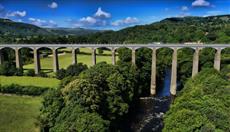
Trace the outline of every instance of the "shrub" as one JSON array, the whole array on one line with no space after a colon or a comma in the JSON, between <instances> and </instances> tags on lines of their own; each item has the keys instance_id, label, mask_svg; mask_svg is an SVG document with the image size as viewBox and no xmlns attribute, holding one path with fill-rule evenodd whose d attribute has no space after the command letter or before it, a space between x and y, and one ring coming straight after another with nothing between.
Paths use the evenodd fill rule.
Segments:
<instances>
[{"instance_id":1,"label":"shrub","mask_svg":"<svg viewBox=\"0 0 230 132\"><path fill-rule=\"evenodd\" d=\"M46 87L42 87L30 86L23 86L15 84L10 84L12 85L3 85L5 86L0 85L0 92L3 93L17 94L20 95L31 95L36 96L41 95L47 91L47 90L51 88Z\"/></svg>"},{"instance_id":2,"label":"shrub","mask_svg":"<svg viewBox=\"0 0 230 132\"><path fill-rule=\"evenodd\" d=\"M57 71L56 74L56 78L60 80L64 78L65 78L66 74L66 70L65 69L61 69Z\"/></svg>"},{"instance_id":3,"label":"shrub","mask_svg":"<svg viewBox=\"0 0 230 132\"><path fill-rule=\"evenodd\" d=\"M35 72L34 69L30 69L24 74L27 76L35 76Z\"/></svg>"},{"instance_id":4,"label":"shrub","mask_svg":"<svg viewBox=\"0 0 230 132\"><path fill-rule=\"evenodd\" d=\"M82 63L77 63L79 64L69 65L71 66L67 67L66 72L66 76L77 76L83 71L87 69L88 69L87 65L86 65Z\"/></svg>"},{"instance_id":5,"label":"shrub","mask_svg":"<svg viewBox=\"0 0 230 132\"><path fill-rule=\"evenodd\" d=\"M48 75L44 72L39 72L38 76L43 77L48 77Z\"/></svg>"},{"instance_id":6,"label":"shrub","mask_svg":"<svg viewBox=\"0 0 230 132\"><path fill-rule=\"evenodd\" d=\"M17 76L23 76L23 69L21 68L16 68L14 75Z\"/></svg>"},{"instance_id":7,"label":"shrub","mask_svg":"<svg viewBox=\"0 0 230 132\"><path fill-rule=\"evenodd\" d=\"M15 74L17 69L16 68L14 63L10 62L5 62L1 65L0 66L0 75L11 76Z\"/></svg>"}]
</instances>

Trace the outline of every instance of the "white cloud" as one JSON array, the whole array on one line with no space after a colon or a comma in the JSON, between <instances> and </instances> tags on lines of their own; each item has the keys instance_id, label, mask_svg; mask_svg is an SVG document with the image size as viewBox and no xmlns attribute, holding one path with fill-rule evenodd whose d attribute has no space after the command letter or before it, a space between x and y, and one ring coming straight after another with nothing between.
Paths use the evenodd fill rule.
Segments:
<instances>
[{"instance_id":1,"label":"white cloud","mask_svg":"<svg viewBox=\"0 0 230 132\"><path fill-rule=\"evenodd\" d=\"M56 2L52 2L52 3L48 5L48 7L54 9L58 7L58 4Z\"/></svg>"},{"instance_id":2,"label":"white cloud","mask_svg":"<svg viewBox=\"0 0 230 132\"><path fill-rule=\"evenodd\" d=\"M140 21L135 17L127 17L127 18L119 20L117 20L111 23L111 25L116 26L130 25L133 24L137 23Z\"/></svg>"},{"instance_id":3,"label":"white cloud","mask_svg":"<svg viewBox=\"0 0 230 132\"><path fill-rule=\"evenodd\" d=\"M183 11L188 11L190 9L186 6L182 6L181 9Z\"/></svg>"},{"instance_id":4,"label":"white cloud","mask_svg":"<svg viewBox=\"0 0 230 132\"><path fill-rule=\"evenodd\" d=\"M110 18L111 16L111 14L106 12L101 9L101 8L100 6L94 16L100 18Z\"/></svg>"},{"instance_id":5,"label":"white cloud","mask_svg":"<svg viewBox=\"0 0 230 132\"><path fill-rule=\"evenodd\" d=\"M195 0L192 4L192 6L197 7L205 7L210 6L210 3L208 1L204 0Z\"/></svg>"},{"instance_id":6,"label":"white cloud","mask_svg":"<svg viewBox=\"0 0 230 132\"><path fill-rule=\"evenodd\" d=\"M52 20L48 20L48 21L40 19L32 18L27 19L29 20L31 24L42 27L48 27L52 28L53 27L57 27L57 23Z\"/></svg>"},{"instance_id":7,"label":"white cloud","mask_svg":"<svg viewBox=\"0 0 230 132\"><path fill-rule=\"evenodd\" d=\"M26 16L26 11L13 11L15 12L11 12L7 13L7 17L22 17Z\"/></svg>"},{"instance_id":8,"label":"white cloud","mask_svg":"<svg viewBox=\"0 0 230 132\"><path fill-rule=\"evenodd\" d=\"M70 24L74 27L97 27L97 28L102 26L106 26L108 22L110 17L111 17L111 14L107 12L103 11L101 7L99 7L95 13L93 14L95 15L83 17L78 20L74 20L70 19L66 20L71 23Z\"/></svg>"},{"instance_id":9,"label":"white cloud","mask_svg":"<svg viewBox=\"0 0 230 132\"><path fill-rule=\"evenodd\" d=\"M98 21L94 18L89 16L88 17L84 17L80 19L80 22L85 22L90 24L94 24Z\"/></svg>"}]
</instances>

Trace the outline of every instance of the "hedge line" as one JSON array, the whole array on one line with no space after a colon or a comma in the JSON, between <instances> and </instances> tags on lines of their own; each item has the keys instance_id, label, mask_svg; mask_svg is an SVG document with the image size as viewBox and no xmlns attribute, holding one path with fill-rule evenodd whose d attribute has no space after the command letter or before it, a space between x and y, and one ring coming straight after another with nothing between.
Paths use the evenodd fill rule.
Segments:
<instances>
[{"instance_id":1,"label":"hedge line","mask_svg":"<svg viewBox=\"0 0 230 132\"><path fill-rule=\"evenodd\" d=\"M24 95L28 95L37 96L41 95L51 88L47 87L30 86L23 86L16 84L13 84L9 85L0 85L0 93L7 93L11 94Z\"/></svg>"}]
</instances>

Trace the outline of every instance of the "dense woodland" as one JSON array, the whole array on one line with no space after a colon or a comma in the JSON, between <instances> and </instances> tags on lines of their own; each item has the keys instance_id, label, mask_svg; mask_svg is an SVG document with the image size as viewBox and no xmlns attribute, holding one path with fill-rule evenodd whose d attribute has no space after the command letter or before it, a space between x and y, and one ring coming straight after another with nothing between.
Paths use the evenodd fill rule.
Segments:
<instances>
[{"instance_id":1,"label":"dense woodland","mask_svg":"<svg viewBox=\"0 0 230 132\"><path fill-rule=\"evenodd\" d=\"M187 82L185 86L172 105L170 109L167 113L164 120L165 126L162 132L189 132L193 131L212 132L217 131L221 132L225 132L230 131L230 112L229 114L230 108L230 82L226 78L226 71L221 74L216 71L212 69L206 69L199 73L195 78L191 79Z\"/></svg>"},{"instance_id":2,"label":"dense woodland","mask_svg":"<svg viewBox=\"0 0 230 132\"><path fill-rule=\"evenodd\" d=\"M62 79L62 83L57 90L51 90L45 95L39 121L41 128L45 131L67 131L71 132L76 131L127 131L128 127L126 123L130 113L135 110L135 106L139 97L149 96L149 92L151 69L151 49L143 48L137 50L136 55L136 66L131 66L131 50L125 48L121 48L117 50L119 58L117 65L110 65L103 62L89 68L81 64L71 66L65 70L62 69L55 74L58 79ZM223 123L223 119L229 116L227 112L230 108L226 108L229 98L228 90L229 84L225 79L229 79L230 67L230 48L222 50L221 70L226 75L220 75L215 71L205 69L213 67L215 49L209 48L202 49L200 53L199 70L203 72L194 79L190 79L192 70L192 61L194 50L189 48L185 48L178 51L178 78L179 84L178 89L183 89L165 118L166 127L163 131L168 131L175 127L174 131L181 130L208 130L212 131L217 130L229 131L229 126ZM224 16L201 17L169 18L153 24L127 28L119 31L108 31L86 35L56 35L50 34L48 35L40 34L27 36L15 34L16 35L1 34L1 43L144 43L159 42L170 43L193 42L216 43L230 43L230 15ZM164 79L164 74L166 70L171 68L172 50L168 48L157 49L157 85L159 89ZM0 75L21 75L21 69L16 69L14 62L14 54L12 50L4 49L4 58L9 61L0 67ZM25 63L31 61L33 56L26 48L21 53ZM212 105L211 109L198 109L203 106L209 107L205 100ZM195 116L196 122L192 122L190 115ZM189 124L182 124L181 122L187 119ZM216 113L213 115L206 115L209 111ZM220 103L212 99L218 97ZM189 105L180 102L186 100ZM210 111L215 108L218 108L217 111ZM187 109L181 109L185 105ZM220 116L224 118L216 120ZM199 105L192 105L197 102ZM44 29L39 28L39 32ZM8 66L12 66L13 71ZM173 120L178 117L178 120ZM190 126L190 123L195 124ZM220 85L221 89L218 89Z\"/></svg>"}]
</instances>

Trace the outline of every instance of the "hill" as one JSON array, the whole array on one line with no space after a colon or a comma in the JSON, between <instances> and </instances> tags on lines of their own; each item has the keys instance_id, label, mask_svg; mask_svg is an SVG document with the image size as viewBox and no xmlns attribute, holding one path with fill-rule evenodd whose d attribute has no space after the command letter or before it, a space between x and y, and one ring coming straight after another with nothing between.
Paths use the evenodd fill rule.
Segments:
<instances>
[{"instance_id":1,"label":"hill","mask_svg":"<svg viewBox=\"0 0 230 132\"><path fill-rule=\"evenodd\" d=\"M194 42L217 43L230 43L230 15L222 15L220 16L198 17L181 17L167 18L161 21L146 25L143 25L126 28L118 31L110 31L102 33L97 34L90 37L96 37L91 40L99 40L103 43L147 43L158 42L169 43L190 42Z\"/></svg>"},{"instance_id":2,"label":"hill","mask_svg":"<svg viewBox=\"0 0 230 132\"><path fill-rule=\"evenodd\" d=\"M48 31L47 30L34 25L18 22L15 22L11 20L7 19L0 19L0 33L1 37L3 35L14 35L18 36L19 35L23 36L32 35L48 35L53 33Z\"/></svg>"},{"instance_id":3,"label":"hill","mask_svg":"<svg viewBox=\"0 0 230 132\"><path fill-rule=\"evenodd\" d=\"M103 30L86 29L82 28L47 28L48 31L55 33L58 35L87 35L99 32L103 32Z\"/></svg>"}]
</instances>

